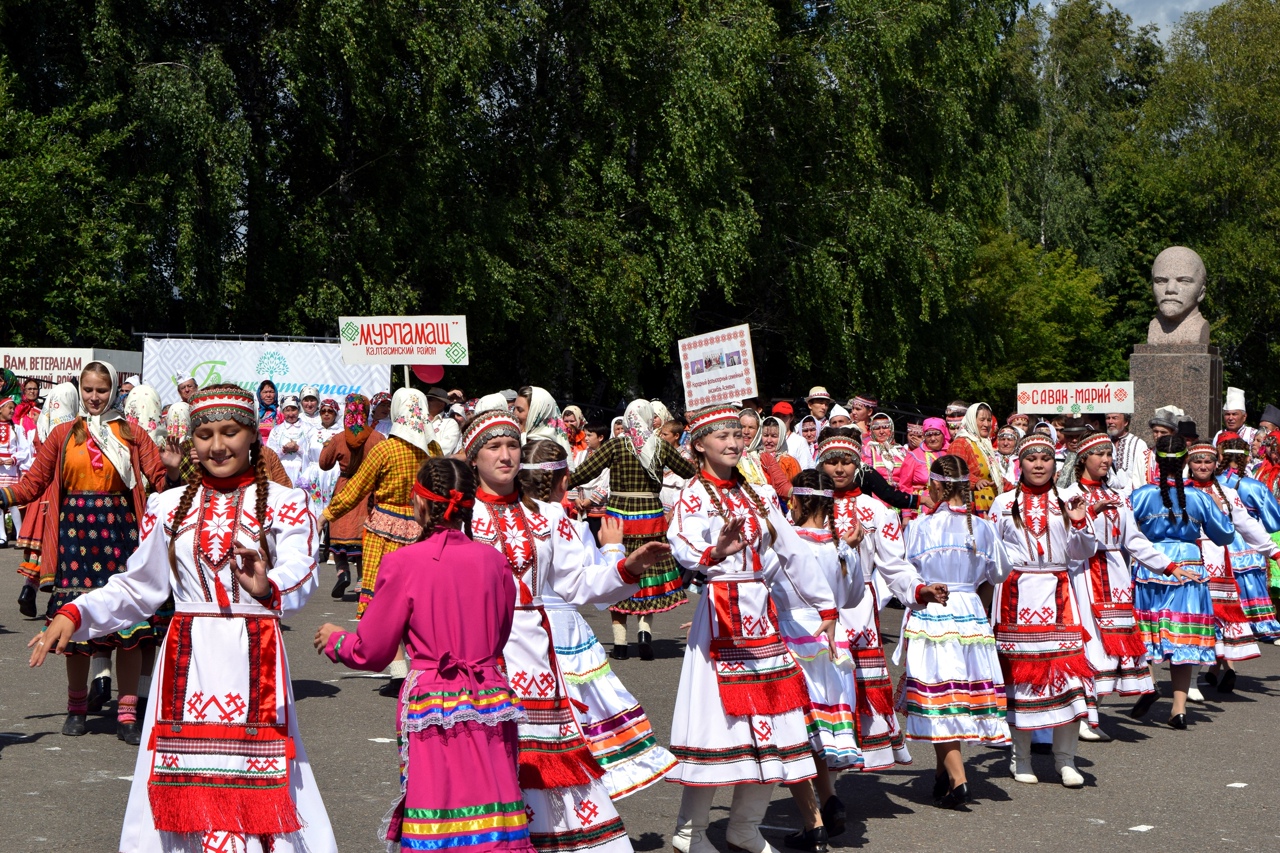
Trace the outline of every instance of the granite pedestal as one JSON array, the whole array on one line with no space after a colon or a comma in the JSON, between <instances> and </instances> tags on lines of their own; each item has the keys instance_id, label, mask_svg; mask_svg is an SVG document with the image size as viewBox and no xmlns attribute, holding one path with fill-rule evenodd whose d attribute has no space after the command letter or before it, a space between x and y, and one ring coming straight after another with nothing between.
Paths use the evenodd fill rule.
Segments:
<instances>
[{"instance_id":1,"label":"granite pedestal","mask_svg":"<svg viewBox=\"0 0 1280 853\"><path fill-rule=\"evenodd\" d=\"M1195 422L1201 439L1210 441L1221 426L1223 368L1218 348L1210 345L1190 344L1171 344L1163 345L1137 344L1130 359L1130 379L1134 382L1135 410L1131 430L1150 444L1152 440L1147 423L1157 408L1170 405L1179 407Z\"/></svg>"}]
</instances>

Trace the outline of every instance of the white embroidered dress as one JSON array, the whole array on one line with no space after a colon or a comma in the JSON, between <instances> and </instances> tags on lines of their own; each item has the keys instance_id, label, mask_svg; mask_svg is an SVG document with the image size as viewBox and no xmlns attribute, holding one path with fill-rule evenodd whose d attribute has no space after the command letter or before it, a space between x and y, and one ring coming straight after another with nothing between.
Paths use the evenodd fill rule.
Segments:
<instances>
[{"instance_id":1,"label":"white embroidered dress","mask_svg":"<svg viewBox=\"0 0 1280 853\"><path fill-rule=\"evenodd\" d=\"M283 468L294 485L307 491L305 478L314 456L318 457L319 452L315 445L314 433L310 426L299 419L296 423L281 422L273 427L267 441L268 446L278 454ZM298 445L296 451L286 453L283 448L290 443Z\"/></svg>"},{"instance_id":2,"label":"white embroidered dress","mask_svg":"<svg viewBox=\"0 0 1280 853\"><path fill-rule=\"evenodd\" d=\"M141 523L141 540L125 571L75 601L81 621L72 639L81 642L145 620L172 594L177 609L156 662L119 848L120 853L156 853L194 849L286 853L332 853L338 849L300 737L279 619L300 610L317 586L315 522L302 491L269 484L266 515L272 565L268 573L273 590L264 603L247 596L233 576L234 543L257 550L256 486L251 483L219 491L200 487L178 532L175 546L176 578L168 560L169 530L183 490L175 489L152 495Z\"/></svg>"},{"instance_id":3,"label":"white embroidered dress","mask_svg":"<svg viewBox=\"0 0 1280 853\"><path fill-rule=\"evenodd\" d=\"M667 533L676 560L683 568L704 572L708 582L699 598L688 637L672 721L671 750L679 762L667 780L693 786L794 783L816 775L805 718L809 702L803 675L783 641L769 588L777 573L786 572L800 600L826 618L834 618L836 611L831 592L806 543L800 539L778 509L771 489L728 481L707 481L717 492L718 512L703 480L694 480L681 493ZM749 546L718 563L709 554L727 517L743 518L742 536ZM764 503L776 540L760 517L755 504L743 490L753 488Z\"/></svg>"},{"instance_id":4,"label":"white embroidered dress","mask_svg":"<svg viewBox=\"0 0 1280 853\"><path fill-rule=\"evenodd\" d=\"M520 723L520 782L530 819L530 840L536 848L563 853L586 850L631 853L631 842L601 777L603 773L590 749L589 740L571 704L541 595L550 589L567 605L610 604L627 598L640 587L622 576L617 561L592 566L576 528L559 506L535 501L537 511L531 511L511 495L503 499L478 491L471 526L473 540L493 546L507 557L516 580L517 600L511 633L503 652L503 666L510 685L526 711L526 721Z\"/></svg>"}]
</instances>

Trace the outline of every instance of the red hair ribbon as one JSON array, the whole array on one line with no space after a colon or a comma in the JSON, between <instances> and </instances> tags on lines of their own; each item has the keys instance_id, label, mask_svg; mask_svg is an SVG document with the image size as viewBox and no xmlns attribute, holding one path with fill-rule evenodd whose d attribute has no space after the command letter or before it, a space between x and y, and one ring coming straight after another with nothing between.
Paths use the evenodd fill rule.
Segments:
<instances>
[{"instance_id":1,"label":"red hair ribbon","mask_svg":"<svg viewBox=\"0 0 1280 853\"><path fill-rule=\"evenodd\" d=\"M469 509L474 506L474 500L466 499L462 492L452 488L447 497L436 494L419 483L414 483L413 490L414 495L428 501L447 504L444 514L444 520L448 521L457 507Z\"/></svg>"}]
</instances>

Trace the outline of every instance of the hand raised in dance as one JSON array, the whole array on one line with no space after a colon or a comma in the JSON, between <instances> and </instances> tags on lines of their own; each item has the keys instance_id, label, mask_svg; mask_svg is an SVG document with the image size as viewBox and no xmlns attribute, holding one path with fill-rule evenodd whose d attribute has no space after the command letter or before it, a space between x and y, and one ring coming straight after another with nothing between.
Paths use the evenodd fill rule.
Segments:
<instances>
[{"instance_id":1,"label":"hand raised in dance","mask_svg":"<svg viewBox=\"0 0 1280 853\"><path fill-rule=\"evenodd\" d=\"M748 544L742 536L744 521L741 517L732 517L722 527L718 535L717 540L712 549L711 557L717 561L722 560L743 550Z\"/></svg>"},{"instance_id":2,"label":"hand raised in dance","mask_svg":"<svg viewBox=\"0 0 1280 853\"><path fill-rule=\"evenodd\" d=\"M270 591L271 587L267 574L267 559L261 550L246 548L238 544L235 547L235 554L239 558L239 562L233 562L236 580L249 595L255 598L265 597Z\"/></svg>"}]
</instances>

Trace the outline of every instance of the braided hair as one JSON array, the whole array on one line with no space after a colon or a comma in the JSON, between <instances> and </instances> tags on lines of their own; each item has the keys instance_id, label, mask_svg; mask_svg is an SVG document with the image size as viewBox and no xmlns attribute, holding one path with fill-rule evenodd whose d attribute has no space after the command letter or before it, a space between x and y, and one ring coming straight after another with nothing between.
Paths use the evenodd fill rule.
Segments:
<instances>
[{"instance_id":1,"label":"braided hair","mask_svg":"<svg viewBox=\"0 0 1280 853\"><path fill-rule=\"evenodd\" d=\"M1234 470L1243 477L1246 460L1249 458L1250 447L1249 443L1239 438L1221 440L1218 445L1221 458L1216 474L1221 475Z\"/></svg>"},{"instance_id":2,"label":"braided hair","mask_svg":"<svg viewBox=\"0 0 1280 853\"><path fill-rule=\"evenodd\" d=\"M1169 482L1172 478L1176 485L1183 524L1190 523L1190 519L1186 509L1185 486L1182 474L1186 456L1186 443L1183 437L1175 433L1158 438L1155 443L1161 500L1167 511L1168 521L1172 524L1176 523L1169 491Z\"/></svg>"},{"instance_id":3,"label":"braided hair","mask_svg":"<svg viewBox=\"0 0 1280 853\"><path fill-rule=\"evenodd\" d=\"M705 454L698 450L695 442L691 441L689 447L699 466L696 478L703 486L717 514L727 521L729 517L726 513L720 501L718 488L707 478L705 470ZM745 482L740 472L735 469L730 476L734 482L753 504L760 518L769 531L772 540L776 540L776 531L769 518L768 509L759 493Z\"/></svg>"},{"instance_id":4,"label":"braided hair","mask_svg":"<svg viewBox=\"0 0 1280 853\"><path fill-rule=\"evenodd\" d=\"M939 503L949 502L952 498L959 497L966 506L965 518L968 536L967 540L970 550L976 552L976 543L973 531L973 500L972 489L969 479L969 469L965 460L958 456L948 454L939 457L930 465L930 473L956 481L952 482L931 481L936 483L941 495Z\"/></svg>"},{"instance_id":5,"label":"braided hair","mask_svg":"<svg viewBox=\"0 0 1280 853\"><path fill-rule=\"evenodd\" d=\"M448 496L452 490L461 493L465 502L474 502L476 487L476 478L470 466L458 459L451 457L428 457L420 467L416 479L419 484L437 495ZM470 538L473 507L458 505L453 508L450 519L444 517L450 505L437 501L425 501L423 528L419 541L427 538L439 529L453 529L452 520L458 519L462 520L464 533Z\"/></svg>"},{"instance_id":6,"label":"braided hair","mask_svg":"<svg viewBox=\"0 0 1280 853\"><path fill-rule=\"evenodd\" d=\"M538 511L533 499L548 503L554 503L553 494L568 476L568 469L564 468L551 470L521 470L517 478L521 491L521 500L529 511ZM522 450L521 461L525 464L532 464L550 462L560 462L567 459L567 452L557 442L543 439L528 442Z\"/></svg>"},{"instance_id":7,"label":"braided hair","mask_svg":"<svg viewBox=\"0 0 1280 853\"><path fill-rule=\"evenodd\" d=\"M794 504L793 521L798 527L813 519L825 522L838 553L841 540L835 525L834 498L817 495L793 495L790 499ZM835 483L829 476L815 469L806 469L799 472L791 481L792 486L822 491L832 491ZM839 557L842 574L847 577L848 572L843 553Z\"/></svg>"}]
</instances>

